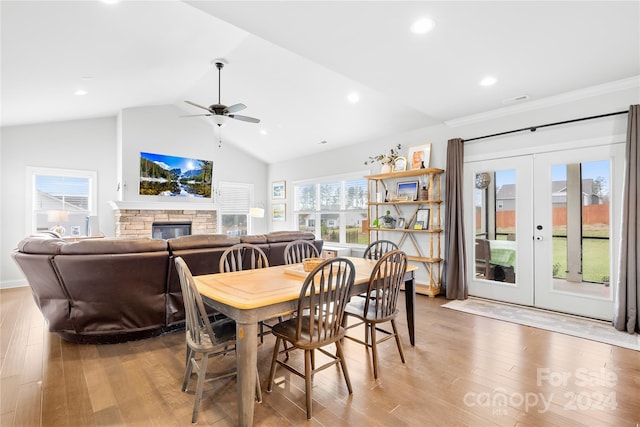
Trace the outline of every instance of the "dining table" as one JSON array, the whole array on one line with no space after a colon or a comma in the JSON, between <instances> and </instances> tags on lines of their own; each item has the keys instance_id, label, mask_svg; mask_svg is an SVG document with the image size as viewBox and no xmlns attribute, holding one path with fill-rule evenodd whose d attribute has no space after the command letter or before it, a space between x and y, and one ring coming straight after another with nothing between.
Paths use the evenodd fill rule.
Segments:
<instances>
[{"instance_id":1,"label":"dining table","mask_svg":"<svg viewBox=\"0 0 640 427\"><path fill-rule=\"evenodd\" d=\"M194 276L195 283L205 303L236 322L236 342L238 405L238 426L252 426L254 413L258 343L258 322L290 313L297 309L301 288L307 274L301 263L259 269ZM407 322L411 346L415 344L414 309L415 301L415 286L414 273L418 268L414 265L409 264L406 271L404 289ZM345 257L355 264L355 280L350 289L351 297L366 291L371 273L377 261L354 257Z\"/></svg>"}]
</instances>

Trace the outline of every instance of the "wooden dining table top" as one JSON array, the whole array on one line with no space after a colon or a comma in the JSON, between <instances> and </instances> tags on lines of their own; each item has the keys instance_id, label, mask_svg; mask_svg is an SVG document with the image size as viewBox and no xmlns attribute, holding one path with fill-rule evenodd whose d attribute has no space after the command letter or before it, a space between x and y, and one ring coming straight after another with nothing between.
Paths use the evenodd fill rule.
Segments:
<instances>
[{"instance_id":1,"label":"wooden dining table top","mask_svg":"<svg viewBox=\"0 0 640 427\"><path fill-rule=\"evenodd\" d=\"M199 291L203 296L240 310L249 310L298 299L300 292L301 286L307 274L301 264L296 264L276 266L267 268L224 273L218 273L194 276ZM377 261L354 257L345 257L355 264L355 284L361 284L367 282ZM407 265L407 271L412 271L418 268L413 265Z\"/></svg>"}]
</instances>

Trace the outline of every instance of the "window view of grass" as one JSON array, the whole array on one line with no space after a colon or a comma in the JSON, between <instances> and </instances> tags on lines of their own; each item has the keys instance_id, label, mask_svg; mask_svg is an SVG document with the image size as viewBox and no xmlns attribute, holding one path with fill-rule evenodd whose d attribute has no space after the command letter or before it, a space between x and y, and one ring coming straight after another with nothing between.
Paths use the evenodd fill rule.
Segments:
<instances>
[{"instance_id":1,"label":"window view of grass","mask_svg":"<svg viewBox=\"0 0 640 427\"><path fill-rule=\"evenodd\" d=\"M583 226L582 251L582 279L586 282L605 283L609 282L610 273L609 269L610 263L610 252L609 227L605 224L597 224ZM553 277L558 278L566 278L567 258L566 227L554 227L553 236Z\"/></svg>"},{"instance_id":2,"label":"window view of grass","mask_svg":"<svg viewBox=\"0 0 640 427\"><path fill-rule=\"evenodd\" d=\"M610 274L610 251L609 228L607 224L583 225L582 252L582 277L584 282L604 283L608 283ZM566 226L555 226L553 232L553 278L566 279L567 259ZM513 227L498 227L496 231L496 240L507 240L509 235L514 235L515 231Z\"/></svg>"}]
</instances>

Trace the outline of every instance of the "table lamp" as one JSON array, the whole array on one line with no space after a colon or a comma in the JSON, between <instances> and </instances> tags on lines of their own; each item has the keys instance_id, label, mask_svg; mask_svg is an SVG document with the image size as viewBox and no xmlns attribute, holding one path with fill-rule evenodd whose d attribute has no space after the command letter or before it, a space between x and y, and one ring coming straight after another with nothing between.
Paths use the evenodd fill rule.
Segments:
<instances>
[{"instance_id":1,"label":"table lamp","mask_svg":"<svg viewBox=\"0 0 640 427\"><path fill-rule=\"evenodd\" d=\"M254 208L250 208L250 216L254 218L263 218L264 216L264 208L258 207L252 207Z\"/></svg>"},{"instance_id":2,"label":"table lamp","mask_svg":"<svg viewBox=\"0 0 640 427\"><path fill-rule=\"evenodd\" d=\"M48 222L53 222L57 224L50 229L50 230L55 232L62 236L66 232L65 228L60 224L63 222L67 222L69 218L68 211L60 210L53 210L47 212L48 218L47 216Z\"/></svg>"}]
</instances>

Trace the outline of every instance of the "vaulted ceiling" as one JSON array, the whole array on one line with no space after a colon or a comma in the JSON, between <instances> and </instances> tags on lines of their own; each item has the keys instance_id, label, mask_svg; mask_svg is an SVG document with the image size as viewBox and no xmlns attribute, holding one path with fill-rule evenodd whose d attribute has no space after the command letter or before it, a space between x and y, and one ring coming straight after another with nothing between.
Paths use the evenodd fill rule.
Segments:
<instances>
[{"instance_id":1,"label":"vaulted ceiling","mask_svg":"<svg viewBox=\"0 0 640 427\"><path fill-rule=\"evenodd\" d=\"M259 125L233 120L222 128L224 142L236 145L271 163L337 147L385 137L439 123L449 123L486 112L524 106L549 97L636 78L640 75L640 9L638 1L508 1L487 2L373 1L123 1L113 4L97 1L1 1L0 6L1 21L1 117L3 126L116 115L122 108L175 104L186 115L202 112L183 100L207 106L218 101L218 72L211 62L218 57L229 61L222 72L221 97L222 104L244 103L248 107L238 114L261 118ZM435 25L427 34L414 34L409 29L415 21L428 16ZM479 82L490 75L496 79L495 85L481 86ZM347 96L354 92L360 96L357 103L348 102ZM86 95L74 95L77 90L86 90ZM182 120L210 120L206 118L186 118Z\"/></svg>"}]
</instances>

